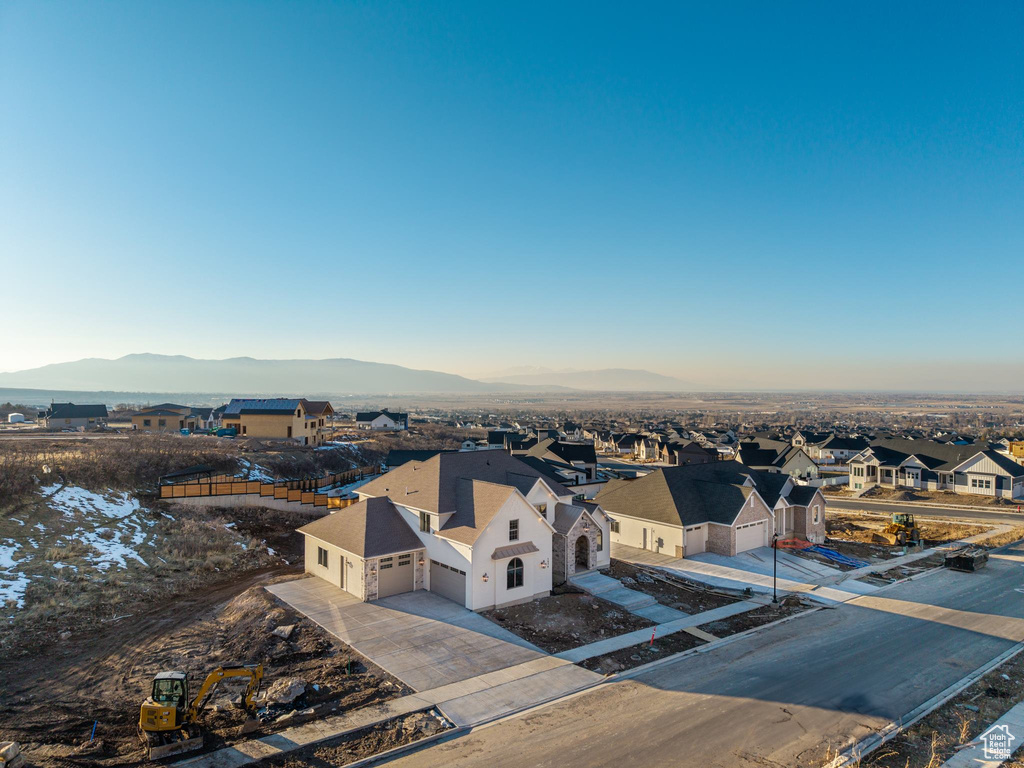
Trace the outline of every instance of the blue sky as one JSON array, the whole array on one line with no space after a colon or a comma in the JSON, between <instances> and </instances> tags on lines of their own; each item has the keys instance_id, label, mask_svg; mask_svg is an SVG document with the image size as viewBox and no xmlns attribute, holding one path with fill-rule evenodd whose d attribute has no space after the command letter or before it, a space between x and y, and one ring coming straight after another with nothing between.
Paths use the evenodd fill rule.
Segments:
<instances>
[{"instance_id":1,"label":"blue sky","mask_svg":"<svg viewBox=\"0 0 1024 768\"><path fill-rule=\"evenodd\" d=\"M1024 373L1024 349L1013 321L1024 284L1024 11L1022 3L741 3L736 4L133 2L53 3L36 1L0 3L0 258L7 284L0 300L0 371L65 360L145 351L208 357L352 357L482 376L521 365L560 368L643 367L709 386L1004 389L991 380Z\"/></svg>"}]
</instances>

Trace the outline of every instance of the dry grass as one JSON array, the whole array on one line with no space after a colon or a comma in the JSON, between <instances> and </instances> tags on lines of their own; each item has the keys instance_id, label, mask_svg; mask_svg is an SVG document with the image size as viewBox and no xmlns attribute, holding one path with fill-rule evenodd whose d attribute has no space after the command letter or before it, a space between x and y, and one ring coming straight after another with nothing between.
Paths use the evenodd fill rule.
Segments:
<instances>
[{"instance_id":1,"label":"dry grass","mask_svg":"<svg viewBox=\"0 0 1024 768\"><path fill-rule=\"evenodd\" d=\"M1024 538L1024 526L1016 526L1010 530L987 539L980 543L987 548L996 548L1001 546L1019 541Z\"/></svg>"}]
</instances>

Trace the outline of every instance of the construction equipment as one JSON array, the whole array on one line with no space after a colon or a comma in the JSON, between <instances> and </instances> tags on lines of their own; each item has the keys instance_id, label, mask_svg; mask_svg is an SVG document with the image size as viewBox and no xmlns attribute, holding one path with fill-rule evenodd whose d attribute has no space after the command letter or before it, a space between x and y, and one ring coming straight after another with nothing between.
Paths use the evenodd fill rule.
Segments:
<instances>
[{"instance_id":1,"label":"construction equipment","mask_svg":"<svg viewBox=\"0 0 1024 768\"><path fill-rule=\"evenodd\" d=\"M891 545L897 544L920 543L920 532L915 523L914 515L909 513L893 513L889 524L876 536Z\"/></svg>"},{"instance_id":2,"label":"construction equipment","mask_svg":"<svg viewBox=\"0 0 1024 768\"><path fill-rule=\"evenodd\" d=\"M974 572L987 565L989 556L987 551L981 547L973 546L968 546L955 551L950 552L945 555L944 562L945 567L955 570L967 572Z\"/></svg>"},{"instance_id":3,"label":"construction equipment","mask_svg":"<svg viewBox=\"0 0 1024 768\"><path fill-rule=\"evenodd\" d=\"M257 725L254 701L263 678L263 665L254 665L228 665L219 667L208 674L195 697L190 700L186 673L178 671L164 671L154 677L151 695L142 703L138 725L140 736L150 751L150 759L157 759L201 748L204 743L200 719L203 710L222 680L233 678L248 678L248 683L239 705L250 715L242 729L243 734L253 731Z\"/></svg>"}]
</instances>

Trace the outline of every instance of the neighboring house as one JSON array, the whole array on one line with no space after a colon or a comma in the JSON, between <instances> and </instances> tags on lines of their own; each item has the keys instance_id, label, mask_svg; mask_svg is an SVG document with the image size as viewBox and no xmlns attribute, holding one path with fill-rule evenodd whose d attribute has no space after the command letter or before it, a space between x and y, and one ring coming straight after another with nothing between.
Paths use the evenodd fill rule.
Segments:
<instances>
[{"instance_id":1,"label":"neighboring house","mask_svg":"<svg viewBox=\"0 0 1024 768\"><path fill-rule=\"evenodd\" d=\"M522 602L549 594L553 585L581 571L605 567L609 564L609 521L598 505L573 501L572 491L503 450L440 453L425 461L410 461L356 489L361 502L300 529L306 537L306 571L332 582L365 601L416 589L428 589L474 610Z\"/></svg>"},{"instance_id":2,"label":"neighboring house","mask_svg":"<svg viewBox=\"0 0 1024 768\"><path fill-rule=\"evenodd\" d=\"M744 441L738 444L738 459L740 463L753 469L785 474L803 480L810 480L818 477L818 466L802 448L794 446L787 442L760 438L756 440Z\"/></svg>"},{"instance_id":3,"label":"neighboring house","mask_svg":"<svg viewBox=\"0 0 1024 768\"><path fill-rule=\"evenodd\" d=\"M933 441L893 438L873 441L871 445L850 460L850 488L857 490L874 487L934 490L1017 499L1024 499L1024 467L985 444L960 445L953 443L938 443Z\"/></svg>"},{"instance_id":4,"label":"neighboring house","mask_svg":"<svg viewBox=\"0 0 1024 768\"><path fill-rule=\"evenodd\" d=\"M696 442L687 440L680 442L669 442L661 445L660 461L675 466L680 466L688 464L703 464L718 460L719 455L716 449L705 447Z\"/></svg>"},{"instance_id":5,"label":"neighboring house","mask_svg":"<svg viewBox=\"0 0 1024 768\"><path fill-rule=\"evenodd\" d=\"M234 428L239 436L265 439L292 440L304 445L314 446L324 443L326 431L326 420L333 412L331 405L322 401L311 401L304 399L268 398L264 399L232 399L223 411L222 422L225 428Z\"/></svg>"},{"instance_id":6,"label":"neighboring house","mask_svg":"<svg viewBox=\"0 0 1024 768\"><path fill-rule=\"evenodd\" d=\"M774 532L783 537L797 536L818 542L825 540L825 500L818 489L795 485L792 478L777 473L759 472L734 461L716 462L664 468L638 479L611 481L594 499L611 520L611 541L680 558L706 552L732 556L744 551L770 545Z\"/></svg>"},{"instance_id":7,"label":"neighboring house","mask_svg":"<svg viewBox=\"0 0 1024 768\"><path fill-rule=\"evenodd\" d=\"M637 452L636 444L645 438L641 435L636 433L628 433L615 436L615 452L627 455L635 455Z\"/></svg>"},{"instance_id":8,"label":"neighboring house","mask_svg":"<svg viewBox=\"0 0 1024 768\"><path fill-rule=\"evenodd\" d=\"M824 463L844 464L869 446L869 441L862 437L844 437L832 435L816 447L817 456L811 454L812 458Z\"/></svg>"},{"instance_id":9,"label":"neighboring house","mask_svg":"<svg viewBox=\"0 0 1024 768\"><path fill-rule=\"evenodd\" d=\"M527 450L525 455L551 462L557 465L568 465L584 472L586 479L592 480L596 478L597 468L597 456L593 444L585 443L571 443L561 442L552 438L547 438L538 442Z\"/></svg>"},{"instance_id":10,"label":"neighboring house","mask_svg":"<svg viewBox=\"0 0 1024 768\"><path fill-rule=\"evenodd\" d=\"M211 408L198 408L167 403L141 409L131 416L132 428L139 431L158 432L177 432L183 429L187 429L191 432L212 428L213 420Z\"/></svg>"},{"instance_id":11,"label":"neighboring house","mask_svg":"<svg viewBox=\"0 0 1024 768\"><path fill-rule=\"evenodd\" d=\"M379 430L408 430L408 413L392 413L385 409L380 411L366 412L358 412L356 418L356 425L358 429Z\"/></svg>"},{"instance_id":12,"label":"neighboring house","mask_svg":"<svg viewBox=\"0 0 1024 768\"><path fill-rule=\"evenodd\" d=\"M78 405L71 403L53 403L49 408L40 413L38 419L46 429L72 429L96 427L105 424L108 416L106 405Z\"/></svg>"}]
</instances>

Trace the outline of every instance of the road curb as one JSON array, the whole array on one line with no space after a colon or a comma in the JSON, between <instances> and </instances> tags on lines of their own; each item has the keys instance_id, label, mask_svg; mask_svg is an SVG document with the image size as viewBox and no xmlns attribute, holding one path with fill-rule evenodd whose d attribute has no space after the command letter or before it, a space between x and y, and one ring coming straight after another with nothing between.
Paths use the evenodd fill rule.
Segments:
<instances>
[{"instance_id":1,"label":"road curb","mask_svg":"<svg viewBox=\"0 0 1024 768\"><path fill-rule=\"evenodd\" d=\"M866 756L953 698L989 672L1005 663L1024 650L1024 641L1013 646L911 711L898 721L894 720L877 732L860 740L845 750L831 762L826 764L824 768L842 768L849 765L856 765Z\"/></svg>"}]
</instances>

